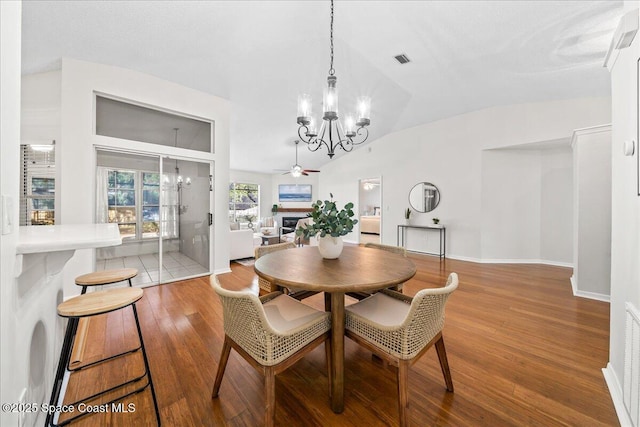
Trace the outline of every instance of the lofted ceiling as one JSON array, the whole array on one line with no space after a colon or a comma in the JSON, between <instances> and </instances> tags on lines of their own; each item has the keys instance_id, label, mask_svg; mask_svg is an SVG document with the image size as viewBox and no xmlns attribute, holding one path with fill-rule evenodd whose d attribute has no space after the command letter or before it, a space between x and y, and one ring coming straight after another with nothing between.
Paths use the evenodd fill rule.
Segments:
<instances>
[{"instance_id":1,"label":"lofted ceiling","mask_svg":"<svg viewBox=\"0 0 640 427\"><path fill-rule=\"evenodd\" d=\"M610 95L609 76L602 62L624 5L620 1L335 1L335 67L340 95L340 113L354 109L356 96L367 94L373 99L369 142L395 131L487 107L559 99ZM294 141L297 137L296 106L298 92L313 95L315 116L320 116L322 91L329 68L329 1L23 1L22 50L23 75L60 68L62 56L136 70L231 100L231 169L273 173L275 169L288 169L295 161ZM312 153L300 146L299 163L303 168L315 169L330 161L324 149ZM401 66L393 57L405 53L412 62Z\"/></svg>"}]
</instances>

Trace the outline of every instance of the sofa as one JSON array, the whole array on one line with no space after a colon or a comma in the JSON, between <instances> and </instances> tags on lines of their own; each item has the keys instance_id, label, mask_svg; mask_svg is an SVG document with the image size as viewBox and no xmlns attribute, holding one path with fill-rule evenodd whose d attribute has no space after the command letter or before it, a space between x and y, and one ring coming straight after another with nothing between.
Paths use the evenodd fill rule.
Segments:
<instances>
[{"instance_id":1,"label":"sofa","mask_svg":"<svg viewBox=\"0 0 640 427\"><path fill-rule=\"evenodd\" d=\"M254 237L254 233L252 229L230 229L230 245L229 260L235 260L245 258L249 258L254 256L254 247L261 244L261 237Z\"/></svg>"}]
</instances>

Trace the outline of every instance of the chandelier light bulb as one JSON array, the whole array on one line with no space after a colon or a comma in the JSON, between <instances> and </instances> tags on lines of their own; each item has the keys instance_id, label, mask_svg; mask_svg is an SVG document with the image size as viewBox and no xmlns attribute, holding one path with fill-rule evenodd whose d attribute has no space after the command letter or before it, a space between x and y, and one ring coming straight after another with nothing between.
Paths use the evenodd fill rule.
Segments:
<instances>
[{"instance_id":1,"label":"chandelier light bulb","mask_svg":"<svg viewBox=\"0 0 640 427\"><path fill-rule=\"evenodd\" d=\"M351 138L355 136L356 134L356 127L354 119L352 115L347 115L345 118L345 133L347 137Z\"/></svg>"},{"instance_id":2,"label":"chandelier light bulb","mask_svg":"<svg viewBox=\"0 0 640 427\"><path fill-rule=\"evenodd\" d=\"M357 126L366 126L370 124L370 115L371 101L370 97L366 96L359 97L357 102L358 108L358 115Z\"/></svg>"},{"instance_id":3,"label":"chandelier light bulb","mask_svg":"<svg viewBox=\"0 0 640 427\"><path fill-rule=\"evenodd\" d=\"M332 120L336 120L338 117L338 91L336 85L337 78L334 76L328 76L327 81L327 86L325 89L323 99L323 113L324 111L323 119L331 121Z\"/></svg>"},{"instance_id":4,"label":"chandelier light bulb","mask_svg":"<svg viewBox=\"0 0 640 427\"><path fill-rule=\"evenodd\" d=\"M306 136L310 137L314 137L317 136L317 128L315 119L311 118L310 118L308 123L307 128Z\"/></svg>"},{"instance_id":5,"label":"chandelier light bulb","mask_svg":"<svg viewBox=\"0 0 640 427\"><path fill-rule=\"evenodd\" d=\"M312 97L308 94L299 94L298 97L298 109L297 120L298 124L304 125L308 125L312 115Z\"/></svg>"}]
</instances>

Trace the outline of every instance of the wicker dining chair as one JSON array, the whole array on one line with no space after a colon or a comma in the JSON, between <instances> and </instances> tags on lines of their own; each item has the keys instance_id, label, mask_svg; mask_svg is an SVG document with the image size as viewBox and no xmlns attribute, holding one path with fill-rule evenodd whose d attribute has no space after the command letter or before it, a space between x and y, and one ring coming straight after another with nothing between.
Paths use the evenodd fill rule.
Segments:
<instances>
[{"instance_id":1,"label":"wicker dining chair","mask_svg":"<svg viewBox=\"0 0 640 427\"><path fill-rule=\"evenodd\" d=\"M273 283L261 277L258 277L258 283L260 290L268 293L278 291L283 291L293 298L300 300L316 294L318 292L295 289L279 286L275 283ZM256 261L262 256L277 251L296 248L298 246L293 242L282 243L264 246L259 246L254 249L254 257Z\"/></svg>"},{"instance_id":2,"label":"wicker dining chair","mask_svg":"<svg viewBox=\"0 0 640 427\"><path fill-rule=\"evenodd\" d=\"M405 257L407 256L407 250L403 247L387 245L376 243L365 243L363 247L376 249L383 250L401 255ZM358 292L348 292L347 295L359 300L362 300L372 295L371 292L360 291ZM403 284L402 283L389 288L389 289L397 291L402 293L402 288Z\"/></svg>"},{"instance_id":3,"label":"wicker dining chair","mask_svg":"<svg viewBox=\"0 0 640 427\"><path fill-rule=\"evenodd\" d=\"M264 420L265 426L273 426L275 422L275 376L295 363L316 347L324 342L327 359L328 376L330 380L330 333L330 313L319 311L279 292L275 292L259 297L250 291L234 291L223 289L216 276L211 275L211 285L222 301L225 337L211 397L217 399L231 349L235 349L246 361L265 376L265 411Z\"/></svg>"},{"instance_id":4,"label":"wicker dining chair","mask_svg":"<svg viewBox=\"0 0 640 427\"><path fill-rule=\"evenodd\" d=\"M432 289L422 289L413 298L391 290L383 290L366 299L345 308L345 335L386 361L397 366L398 398L400 427L408 427L408 385L409 369L431 346L435 345L448 392L453 392L454 388L448 363L442 333L444 324L445 304L448 298L458 285L458 277L456 273L450 273L445 287Z\"/></svg>"}]
</instances>

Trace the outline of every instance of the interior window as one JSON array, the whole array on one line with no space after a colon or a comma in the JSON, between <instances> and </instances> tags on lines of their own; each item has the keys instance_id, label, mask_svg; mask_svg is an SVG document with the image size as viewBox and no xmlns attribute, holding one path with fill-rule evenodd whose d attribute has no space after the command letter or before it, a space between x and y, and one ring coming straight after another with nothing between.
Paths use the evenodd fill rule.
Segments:
<instances>
[{"instance_id":1,"label":"interior window","mask_svg":"<svg viewBox=\"0 0 640 427\"><path fill-rule=\"evenodd\" d=\"M209 153L214 152L212 143L213 123L211 122L181 115L174 114L97 95L96 100L96 134L104 136L193 150Z\"/></svg>"}]
</instances>

